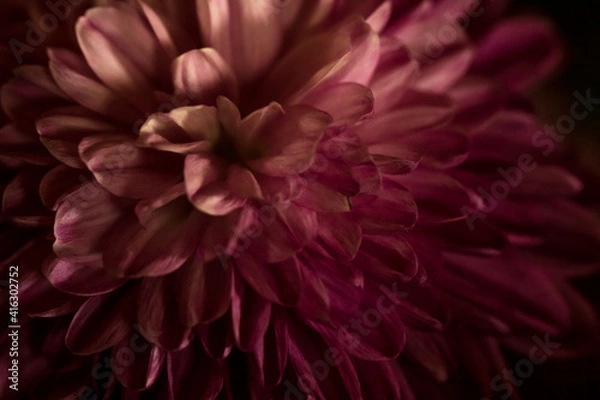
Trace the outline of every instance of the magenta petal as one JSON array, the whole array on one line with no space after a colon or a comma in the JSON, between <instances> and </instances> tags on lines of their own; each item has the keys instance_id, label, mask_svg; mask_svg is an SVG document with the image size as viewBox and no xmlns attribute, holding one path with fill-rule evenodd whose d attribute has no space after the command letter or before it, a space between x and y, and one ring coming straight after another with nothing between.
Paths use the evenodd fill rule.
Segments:
<instances>
[{"instance_id":1,"label":"magenta petal","mask_svg":"<svg viewBox=\"0 0 600 400\"><path fill-rule=\"evenodd\" d=\"M116 242L112 242L109 235L104 239L103 258L105 266L113 270L115 275L132 277L141 276L162 276L174 271L185 263L198 245L198 240L201 233L199 228L201 219L199 214L195 213L187 204L185 199L181 197L156 210L149 216L145 225L141 225L134 217L126 218L113 228L113 234L118 233L122 239Z\"/></svg>"},{"instance_id":2,"label":"magenta petal","mask_svg":"<svg viewBox=\"0 0 600 400\"><path fill-rule=\"evenodd\" d=\"M458 165L465 160L470 149L470 142L466 136L458 132L450 130L426 130L428 131L417 132L394 140L390 140L370 146L369 150L374 154L394 157L400 159L417 160L422 164L442 168L446 168Z\"/></svg>"},{"instance_id":3,"label":"magenta petal","mask_svg":"<svg viewBox=\"0 0 600 400\"><path fill-rule=\"evenodd\" d=\"M255 260L248 256L242 256L235 262L237 269L236 269L245 280L255 291L268 300L272 302L284 305L293 305L299 300L303 282L300 266L297 259L293 258L277 263L268 264Z\"/></svg>"},{"instance_id":4,"label":"magenta petal","mask_svg":"<svg viewBox=\"0 0 600 400\"><path fill-rule=\"evenodd\" d=\"M263 339L268 328L271 317L271 303L264 299L242 281L236 279L235 288L233 292L231 310L231 318L233 326L234 337L237 345L241 350L248 351L254 350Z\"/></svg>"},{"instance_id":5,"label":"magenta petal","mask_svg":"<svg viewBox=\"0 0 600 400\"><path fill-rule=\"evenodd\" d=\"M294 255L298 250L311 241L316 238L318 225L316 212L299 206L297 207L289 207L285 209L279 209L270 207L262 208L259 216L263 229L263 234L256 239L250 238L250 244L247 251L257 259L269 263L277 263L288 259Z\"/></svg>"},{"instance_id":6,"label":"magenta petal","mask_svg":"<svg viewBox=\"0 0 600 400\"><path fill-rule=\"evenodd\" d=\"M563 59L563 54L553 27L543 20L533 17L524 16L511 19L499 24L484 38L475 58L474 71L500 80L510 88L516 90L528 89L549 75Z\"/></svg>"},{"instance_id":7,"label":"magenta petal","mask_svg":"<svg viewBox=\"0 0 600 400\"><path fill-rule=\"evenodd\" d=\"M347 196L330 187L315 181L308 179L299 197L294 200L294 202L310 209L321 212L326 212L337 213L350 211L350 201Z\"/></svg>"},{"instance_id":8,"label":"magenta petal","mask_svg":"<svg viewBox=\"0 0 600 400\"><path fill-rule=\"evenodd\" d=\"M69 294L85 296L95 296L107 293L115 290L124 284L126 280L112 276L103 268L100 255L98 259L79 263L66 261L53 257L48 260L43 267L43 272L51 284L58 289Z\"/></svg>"},{"instance_id":9,"label":"magenta petal","mask_svg":"<svg viewBox=\"0 0 600 400\"><path fill-rule=\"evenodd\" d=\"M357 130L359 137L367 144L376 144L392 139L399 139L406 133L441 127L452 119L454 112L454 104L448 96L419 91L406 90L399 98L394 106L394 110L380 115L362 124Z\"/></svg>"},{"instance_id":10,"label":"magenta petal","mask_svg":"<svg viewBox=\"0 0 600 400\"><path fill-rule=\"evenodd\" d=\"M232 351L234 343L231 320L231 309L224 316L213 322L207 325L198 325L197 332L202 342L204 349L212 358L219 359L226 358Z\"/></svg>"},{"instance_id":11,"label":"magenta petal","mask_svg":"<svg viewBox=\"0 0 600 400\"><path fill-rule=\"evenodd\" d=\"M195 326L198 322L208 324L222 317L228 311L231 301L231 294L233 287L233 268L228 265L223 265L216 260L205 262L195 253L182 268L176 272L176 284L182 287L178 301L179 314L183 323L188 326Z\"/></svg>"},{"instance_id":12,"label":"magenta petal","mask_svg":"<svg viewBox=\"0 0 600 400\"><path fill-rule=\"evenodd\" d=\"M261 382L264 386L275 386L281 381L283 373L287 363L288 353L288 338L286 325L277 319L274 312L273 319L266 333L262 345L257 348L254 353L255 360L259 371Z\"/></svg>"},{"instance_id":13,"label":"magenta petal","mask_svg":"<svg viewBox=\"0 0 600 400\"><path fill-rule=\"evenodd\" d=\"M0 163L10 168L22 165L23 163L40 166L52 166L56 164L56 159L46 152L43 146L39 143L39 139L30 131L26 129L20 128L12 124L7 124L0 128Z\"/></svg>"},{"instance_id":14,"label":"magenta petal","mask_svg":"<svg viewBox=\"0 0 600 400\"><path fill-rule=\"evenodd\" d=\"M40 198L38 190L39 186L44 174L44 169L30 168L22 171L6 185L2 194L2 214L9 220L18 225L30 227L52 226L52 218L49 211L43 204Z\"/></svg>"},{"instance_id":15,"label":"magenta petal","mask_svg":"<svg viewBox=\"0 0 600 400\"><path fill-rule=\"evenodd\" d=\"M359 267L368 271L368 273L377 277L379 281L386 282L408 282L413 281L420 284L425 283L426 275L422 267L420 266L414 251L408 242L399 237L387 236L379 236L369 235L364 237L361 246L361 250L353 262Z\"/></svg>"},{"instance_id":16,"label":"magenta petal","mask_svg":"<svg viewBox=\"0 0 600 400\"><path fill-rule=\"evenodd\" d=\"M135 332L131 336L127 336L111 350L111 354L115 369L122 372L115 375L117 379L124 387L139 390L147 389L154 384L162 372L167 352L162 348L153 345L146 341L139 333ZM123 354L133 354L131 362ZM126 361L121 362L124 358Z\"/></svg>"},{"instance_id":17,"label":"magenta petal","mask_svg":"<svg viewBox=\"0 0 600 400\"><path fill-rule=\"evenodd\" d=\"M137 303L137 318L140 330L146 339L153 343L169 350L174 350L183 348L188 344L190 339L191 329L185 326L181 323L177 313L172 311L176 306L176 293L177 289L174 284L174 280L172 276L167 277L151 278L144 278L141 283Z\"/></svg>"},{"instance_id":18,"label":"magenta petal","mask_svg":"<svg viewBox=\"0 0 600 400\"><path fill-rule=\"evenodd\" d=\"M78 310L85 301L85 298L73 296L62 292L52 286L48 280L43 276L41 272L36 272L23 276L19 286L19 303L25 313L29 316L47 318L52 318L65 315L70 314Z\"/></svg>"},{"instance_id":19,"label":"magenta petal","mask_svg":"<svg viewBox=\"0 0 600 400\"><path fill-rule=\"evenodd\" d=\"M569 324L569 312L564 300L556 290L552 278L548 277L539 266L520 256L517 251L513 250L493 259L459 255L454 254L448 257L450 261L448 266L454 278L446 279L448 275L444 274L444 282L440 281L444 288L455 294L459 291L458 297L467 296L471 301L475 300L480 306L505 320L512 320L520 325L557 335Z\"/></svg>"},{"instance_id":20,"label":"magenta petal","mask_svg":"<svg viewBox=\"0 0 600 400\"><path fill-rule=\"evenodd\" d=\"M104 295L93 297L85 302L73 318L66 336L66 345L76 354L88 355L103 351L119 343L131 331L131 322L129 314L131 307L131 299L127 296L123 296L124 292L118 291Z\"/></svg>"},{"instance_id":21,"label":"magenta petal","mask_svg":"<svg viewBox=\"0 0 600 400\"><path fill-rule=\"evenodd\" d=\"M169 394L168 395L168 400L190 399L207 400L214 400L221 391L223 384L223 377L225 373L222 363L209 357L200 346L197 342L183 350L175 352L170 352L167 357L168 381ZM198 377L197 372L202 372L202 378Z\"/></svg>"},{"instance_id":22,"label":"magenta petal","mask_svg":"<svg viewBox=\"0 0 600 400\"><path fill-rule=\"evenodd\" d=\"M361 198L352 198L353 208L352 213L360 223L363 231L375 233L380 232L380 233L400 230L406 230L413 226L417 220L417 207L411 193L405 188L397 183L386 179L383 184L383 189L380 197L371 202L367 200L363 203Z\"/></svg>"},{"instance_id":23,"label":"magenta petal","mask_svg":"<svg viewBox=\"0 0 600 400\"><path fill-rule=\"evenodd\" d=\"M372 116L374 105L374 101L373 94L369 88L355 83L340 83L330 86L324 86L314 91L308 96L302 100L302 102L324 111L331 115L333 119L332 124L337 126L342 125L352 125Z\"/></svg>"},{"instance_id":24,"label":"magenta petal","mask_svg":"<svg viewBox=\"0 0 600 400\"><path fill-rule=\"evenodd\" d=\"M78 188L82 183L82 179L86 178L80 171L70 168L65 165L59 165L49 171L42 179L40 183L39 190L41 200L46 207L52 210L56 211L58 207L65 197Z\"/></svg>"},{"instance_id":25,"label":"magenta petal","mask_svg":"<svg viewBox=\"0 0 600 400\"><path fill-rule=\"evenodd\" d=\"M80 169L86 166L79 156L78 147L80 141L87 136L119 130L119 128L100 120L81 116L63 115L54 115L38 120L36 126L37 130L40 136L40 140L52 155L65 164L71 167Z\"/></svg>"},{"instance_id":26,"label":"magenta petal","mask_svg":"<svg viewBox=\"0 0 600 400\"><path fill-rule=\"evenodd\" d=\"M118 196L137 199L157 195L171 187L180 179L182 158L174 154L162 153L149 149L143 149L135 146L133 138L124 135L112 134L102 134L87 137L79 143L79 152L82 159L101 185L114 194Z\"/></svg>"},{"instance_id":27,"label":"magenta petal","mask_svg":"<svg viewBox=\"0 0 600 400\"><path fill-rule=\"evenodd\" d=\"M326 250L328 255L334 259L347 260L349 261L355 257L359 250L362 239L362 231L360 225L356 222L349 219L342 215L335 213L321 213L318 215L319 225L319 229L318 233L323 245Z\"/></svg>"},{"instance_id":28,"label":"magenta petal","mask_svg":"<svg viewBox=\"0 0 600 400\"><path fill-rule=\"evenodd\" d=\"M332 340L328 343L324 341L323 332L315 332L298 321L294 321L293 328L289 330L289 362L298 376L314 377L311 367L313 360L321 360L326 352L335 348L338 362L335 369L331 369L326 378L318 381L313 393L321 398L339 398L340 394L346 398L353 400L361 400L360 382L349 356L342 349L336 341Z\"/></svg>"},{"instance_id":29,"label":"magenta petal","mask_svg":"<svg viewBox=\"0 0 600 400\"><path fill-rule=\"evenodd\" d=\"M53 248L55 252L60 258L70 261L84 261L99 251L100 242L104 236L122 216L123 212L117 199L96 183L86 183L66 197L58 207L54 229L55 242Z\"/></svg>"},{"instance_id":30,"label":"magenta petal","mask_svg":"<svg viewBox=\"0 0 600 400\"><path fill-rule=\"evenodd\" d=\"M341 68L333 75L332 80L340 82L355 82L362 85L366 85L370 82L378 63L380 48L380 38L365 21L358 19L339 30L350 37L352 49L347 60Z\"/></svg>"},{"instance_id":31,"label":"magenta petal","mask_svg":"<svg viewBox=\"0 0 600 400\"><path fill-rule=\"evenodd\" d=\"M306 171L313 162L318 143L331 121L331 117L327 114L314 108L306 106L296 106L288 109L271 123L267 125L263 131L258 134L256 145L265 148L260 152L258 157L247 162L252 169L270 176L285 176Z\"/></svg>"},{"instance_id":32,"label":"magenta petal","mask_svg":"<svg viewBox=\"0 0 600 400\"><path fill-rule=\"evenodd\" d=\"M401 93L408 89L418 74L418 64L416 60L412 59L410 53L402 43L391 38L387 38L381 42L382 47L380 57L372 81L369 86L373 93L377 112L386 112L392 107Z\"/></svg>"}]
</instances>

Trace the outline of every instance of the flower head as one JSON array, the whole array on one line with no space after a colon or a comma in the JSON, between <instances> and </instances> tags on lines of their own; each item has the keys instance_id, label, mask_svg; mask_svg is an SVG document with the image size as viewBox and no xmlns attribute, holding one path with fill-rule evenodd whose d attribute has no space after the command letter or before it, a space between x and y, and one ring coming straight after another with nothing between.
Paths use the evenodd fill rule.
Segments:
<instances>
[{"instance_id":1,"label":"flower head","mask_svg":"<svg viewBox=\"0 0 600 400\"><path fill-rule=\"evenodd\" d=\"M3 189L2 217L23 235L6 261L24 264L26 308L32 316L54 319L57 327L48 330L72 364L57 374L86 371L68 384L68 396L88 387L99 395L136 395L140 389L153 398L173 399L230 397L281 398L304 396L359 399L439 398L461 372L475 378L482 395L491 395L490 382L502 366L501 345L522 348L537 333L573 341L582 326L595 326L595 318L581 309L584 300L566 283L566 277L586 270L597 259L600 230L596 215L571 199L583 188L557 143L547 155L539 136L541 126L522 95L562 59L549 24L530 16L494 23L501 5L461 1L296 1L168 1L114 1L91 7L70 26L77 39L62 47L46 45L48 61L18 67L2 89L2 108L11 121L1 129L2 161L16 173ZM105 385L88 370L109 351L115 379Z\"/></svg>"}]
</instances>

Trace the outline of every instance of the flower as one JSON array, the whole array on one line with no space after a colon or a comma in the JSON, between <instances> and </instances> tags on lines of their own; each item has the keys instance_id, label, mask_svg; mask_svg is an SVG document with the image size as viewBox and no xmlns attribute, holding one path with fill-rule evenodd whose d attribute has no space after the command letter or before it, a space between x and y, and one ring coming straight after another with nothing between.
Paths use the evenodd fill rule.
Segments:
<instances>
[{"instance_id":1,"label":"flower","mask_svg":"<svg viewBox=\"0 0 600 400\"><path fill-rule=\"evenodd\" d=\"M585 300L568 284L568 277L589 272L597 260L600 229L596 215L573 200L583 187L558 144L550 153L539 141L540 124L523 94L554 70L562 54L549 24L532 16L496 21L503 4L465 1L289 1L282 5L271 0L174 2L114 1L88 8L71 28L77 40L62 47L46 44L48 61L18 67L2 89L2 107L11 122L2 128L3 162L17 174L3 188L2 215L17 243L4 262L23 265L22 302L33 327L43 317L56 323L42 333L66 383L57 388L47 370L27 376L31 393L73 396L138 396L140 391L159 399L225 398L344 398L357 399L442 398L447 392L493 394L491 383L504 365L501 348L529 351L532 336L561 338L559 355L585 352L586 334L598 325ZM456 377L471 377L477 388L457 383Z\"/></svg>"}]
</instances>

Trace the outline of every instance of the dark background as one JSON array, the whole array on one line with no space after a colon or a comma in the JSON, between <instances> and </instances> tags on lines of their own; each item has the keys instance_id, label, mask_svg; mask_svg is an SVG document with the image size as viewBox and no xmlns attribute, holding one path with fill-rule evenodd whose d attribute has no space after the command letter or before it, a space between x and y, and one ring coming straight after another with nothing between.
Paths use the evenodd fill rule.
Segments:
<instances>
[{"instance_id":1,"label":"dark background","mask_svg":"<svg viewBox=\"0 0 600 400\"><path fill-rule=\"evenodd\" d=\"M600 98L600 0L515 0L511 12L519 13L535 11L549 17L557 26L564 39L569 61L558 74L557 79L533 94L540 113L547 122L553 122L559 116L567 112L573 100L572 92L577 91L584 93L590 87L594 98ZM537 399L550 400L600 400L600 354L589 354L587 359L568 362L548 362L538 367L530 378L526 380L521 388L523 400ZM600 175L600 108L586 119L578 123L576 130L569 138L582 155L582 162ZM580 288L595 302L596 309L600 312L600 276L579 283ZM516 356L509 356L509 365L514 365L520 358ZM600 196L600 187L594 187L593 191ZM597 332L598 340L600 345L600 332Z\"/></svg>"},{"instance_id":2,"label":"dark background","mask_svg":"<svg viewBox=\"0 0 600 400\"><path fill-rule=\"evenodd\" d=\"M512 13L535 12L540 13L550 18L557 26L565 41L565 45L569 61L559 73L558 78L550 85L536 94L536 101L540 106L540 113L552 122L559 116L567 111L573 99L572 92L577 91L584 93L588 88L592 89L593 97L600 97L600 0L515 0L512 9ZM577 129L572 136L583 152L587 163L600 173L600 110L597 110L582 122L578 122Z\"/></svg>"}]
</instances>

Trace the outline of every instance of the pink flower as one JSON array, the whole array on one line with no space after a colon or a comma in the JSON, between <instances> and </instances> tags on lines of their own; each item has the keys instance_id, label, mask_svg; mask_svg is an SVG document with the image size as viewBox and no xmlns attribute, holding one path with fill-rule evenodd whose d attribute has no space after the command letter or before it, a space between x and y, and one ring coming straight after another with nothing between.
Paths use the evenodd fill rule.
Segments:
<instances>
[{"instance_id":1,"label":"pink flower","mask_svg":"<svg viewBox=\"0 0 600 400\"><path fill-rule=\"evenodd\" d=\"M539 142L540 125L523 94L554 70L562 55L551 28L545 21L525 16L497 22L503 2L439 1L235 1L172 2L115 2L88 9L72 28L77 40L63 47L45 45L49 61L20 66L2 89L2 106L10 122L0 130L1 160L15 174L3 188L2 219L12 225L2 229L14 242L3 263L23 266L21 305L32 316L26 332L43 318L55 324L42 332L48 351L32 355L31 360L61 360L54 377L47 369L26 375L31 393L136 397L143 391L151 398L170 399L258 398L407 399L463 398L473 388L456 383L459 376L476 383L475 392L492 397L492 381L504 366L502 348L528 352L533 336L560 339L559 355L575 355L585 350L586 335L599 325L585 300L568 284L568 278L596 270L600 232L597 216L573 200L583 187L558 144L550 151ZM107 353L112 366L106 381L97 374ZM56 375L67 383L56 388Z\"/></svg>"}]
</instances>

